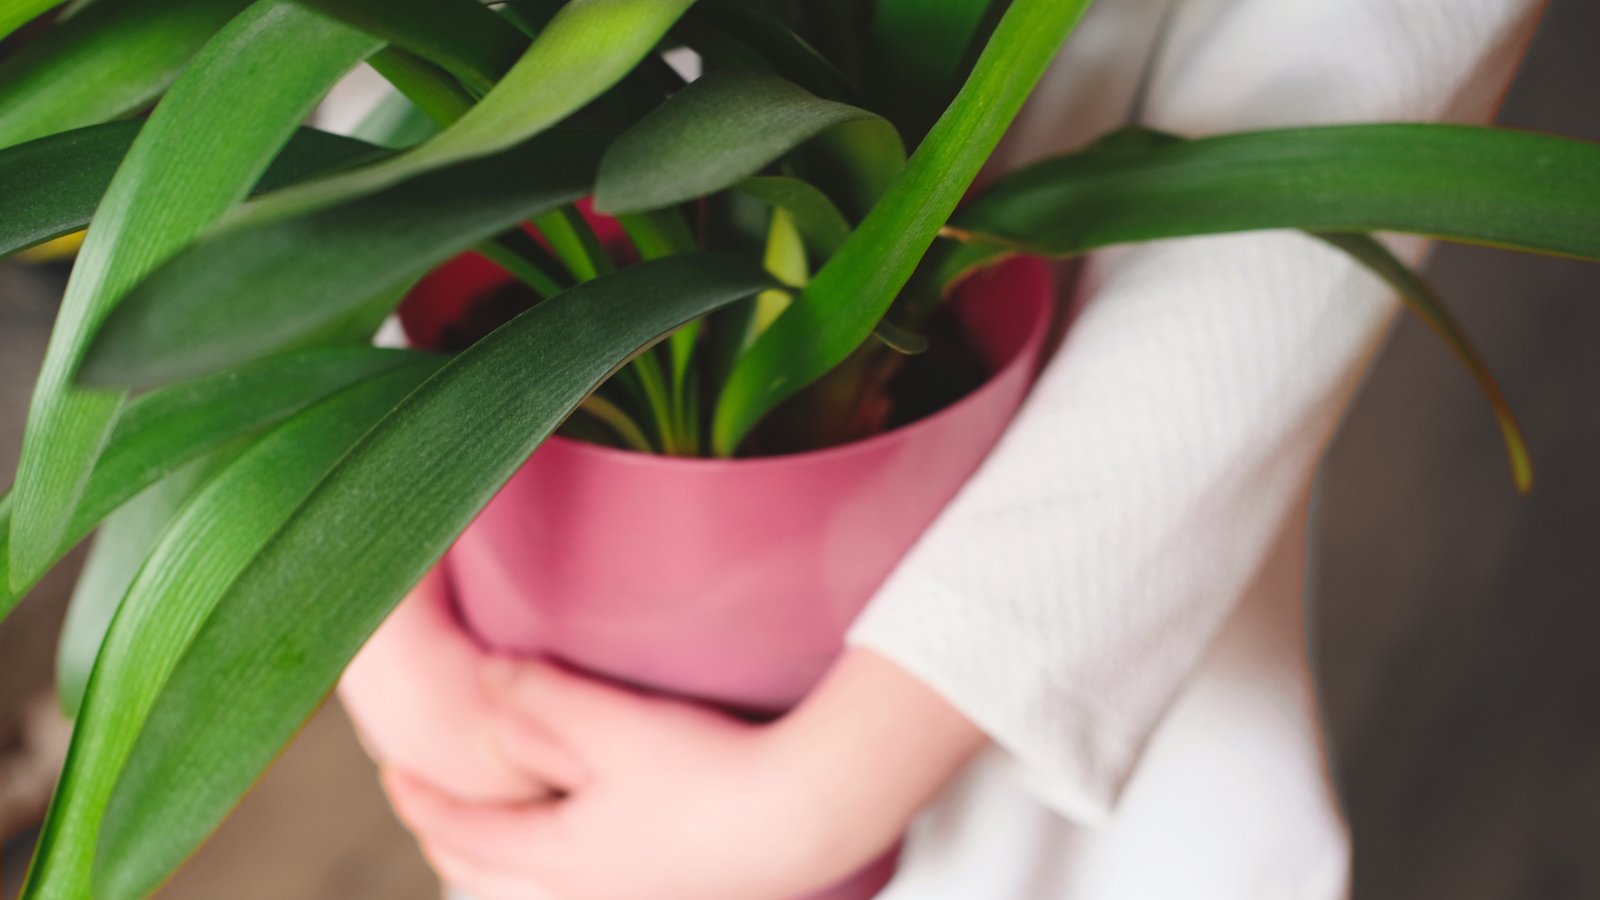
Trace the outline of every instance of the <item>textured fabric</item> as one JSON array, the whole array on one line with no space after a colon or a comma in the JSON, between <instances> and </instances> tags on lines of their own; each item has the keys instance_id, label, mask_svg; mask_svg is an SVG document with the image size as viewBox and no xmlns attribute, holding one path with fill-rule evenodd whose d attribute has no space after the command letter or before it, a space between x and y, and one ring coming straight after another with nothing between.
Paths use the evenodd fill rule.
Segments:
<instances>
[{"instance_id":1,"label":"textured fabric","mask_svg":"<svg viewBox=\"0 0 1600 900\"><path fill-rule=\"evenodd\" d=\"M1327 784L1304 656L1298 557L1307 492L1315 466L1358 377L1399 307L1384 286L1330 249L1302 235L1274 233L1165 242L1098 254L1086 263L1078 287L1086 303L1020 416L989 460L899 567L854 627L851 642L873 648L925 680L992 736L998 748L922 822L889 897L1332 898L1342 893L1346 839ZM1127 119L1141 82L1139 59L1153 53L1142 117L1150 125L1192 135L1284 125L1374 120L1484 120L1507 83L1541 5L1530 0L1109 0L1096 6L1004 148L1006 166L1073 147ZM1419 241L1394 244L1413 262L1425 249Z\"/></svg>"}]
</instances>

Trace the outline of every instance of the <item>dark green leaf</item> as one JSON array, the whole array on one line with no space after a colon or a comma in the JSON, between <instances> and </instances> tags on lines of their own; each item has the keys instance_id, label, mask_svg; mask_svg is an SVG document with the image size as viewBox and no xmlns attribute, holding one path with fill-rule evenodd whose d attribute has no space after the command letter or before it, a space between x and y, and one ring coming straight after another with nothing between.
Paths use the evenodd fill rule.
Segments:
<instances>
[{"instance_id":1,"label":"dark green leaf","mask_svg":"<svg viewBox=\"0 0 1600 900\"><path fill-rule=\"evenodd\" d=\"M53 564L113 510L182 465L223 444L259 430L352 383L408 363L415 354L363 347L312 350L270 358L226 374L181 384L134 398L127 406L99 460L64 537L47 561ZM0 498L0 619L4 618L39 576L13 580L9 571L10 494Z\"/></svg>"},{"instance_id":2,"label":"dark green leaf","mask_svg":"<svg viewBox=\"0 0 1600 900\"><path fill-rule=\"evenodd\" d=\"M0 150L0 257L85 228L139 131L142 123L129 121L87 127ZM304 127L297 132L261 178L256 191L271 190L347 164L379 151L372 145Z\"/></svg>"},{"instance_id":3,"label":"dark green leaf","mask_svg":"<svg viewBox=\"0 0 1600 900\"><path fill-rule=\"evenodd\" d=\"M32 581L53 557L125 400L121 393L79 390L71 380L90 338L123 293L242 199L330 86L378 45L374 39L283 0L260 0L212 39L173 85L140 132L98 208L66 290L29 413L15 489L10 554L12 587Z\"/></svg>"},{"instance_id":4,"label":"dark green leaf","mask_svg":"<svg viewBox=\"0 0 1600 900\"><path fill-rule=\"evenodd\" d=\"M179 254L128 294L102 326L79 371L80 384L142 388L223 369L275 350L316 331L373 296L398 291L442 261L526 219L575 200L588 192L603 139L597 135L561 131L549 134L507 152L436 170L367 196L300 217L224 229Z\"/></svg>"},{"instance_id":5,"label":"dark green leaf","mask_svg":"<svg viewBox=\"0 0 1600 900\"><path fill-rule=\"evenodd\" d=\"M843 246L784 313L739 360L720 397L713 427L714 451L730 456L751 427L774 405L835 367L869 336L911 274L1054 55L1088 7L1091 0L1014 0L960 92L881 199Z\"/></svg>"},{"instance_id":6,"label":"dark green leaf","mask_svg":"<svg viewBox=\"0 0 1600 900\"><path fill-rule=\"evenodd\" d=\"M858 90L830 61L789 28L766 4L735 0L700 0L686 17L685 25L707 26L743 44L753 52L749 59L770 64L776 73L822 96L847 102L858 102ZM685 39L692 48L696 41Z\"/></svg>"},{"instance_id":7,"label":"dark green leaf","mask_svg":"<svg viewBox=\"0 0 1600 900\"><path fill-rule=\"evenodd\" d=\"M667 207L730 187L828 129L852 122L874 122L875 138L903 156L897 133L883 118L853 106L822 99L777 76L753 71L715 71L686 87L619 137L602 159L595 192L596 209L610 213L628 213Z\"/></svg>"},{"instance_id":8,"label":"dark green leaf","mask_svg":"<svg viewBox=\"0 0 1600 900\"><path fill-rule=\"evenodd\" d=\"M601 381L639 350L687 321L770 286L764 272L738 257L678 255L621 269L543 302L455 358L393 411L341 461L237 580L196 636L158 697L109 808L97 862L106 897L134 896L151 887L212 829L332 687L344 665L385 616L532 452Z\"/></svg>"},{"instance_id":9,"label":"dark green leaf","mask_svg":"<svg viewBox=\"0 0 1600 900\"><path fill-rule=\"evenodd\" d=\"M1118 243L1264 229L1291 228L1327 232L1408 232L1441 239L1600 260L1600 144L1546 134L1454 125L1382 124L1306 128L1238 134L1195 140L1116 139L1081 152L1040 162L1003 179L956 218L957 227L995 236L1035 252L1071 255ZM974 242L959 250L942 269L949 278L1006 250Z\"/></svg>"},{"instance_id":10,"label":"dark green leaf","mask_svg":"<svg viewBox=\"0 0 1600 900\"><path fill-rule=\"evenodd\" d=\"M160 688L198 628L235 577L341 456L374 424L436 367L430 359L413 363L351 387L294 416L249 449L202 488L164 532L118 609L94 667L61 783L41 836L25 899L143 896L145 890L97 889L91 884L101 819L122 767Z\"/></svg>"},{"instance_id":11,"label":"dark green leaf","mask_svg":"<svg viewBox=\"0 0 1600 900\"><path fill-rule=\"evenodd\" d=\"M247 0L127 0L92 5L46 32L0 65L0 148L123 116L155 100L218 28L247 6Z\"/></svg>"}]
</instances>

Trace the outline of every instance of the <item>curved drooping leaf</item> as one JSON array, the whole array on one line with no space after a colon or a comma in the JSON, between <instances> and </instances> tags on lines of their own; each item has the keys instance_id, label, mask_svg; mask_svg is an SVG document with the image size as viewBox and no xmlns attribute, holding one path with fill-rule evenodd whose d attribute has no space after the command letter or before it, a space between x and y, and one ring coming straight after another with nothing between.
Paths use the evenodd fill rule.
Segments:
<instances>
[{"instance_id":1,"label":"curved drooping leaf","mask_svg":"<svg viewBox=\"0 0 1600 900\"><path fill-rule=\"evenodd\" d=\"M734 257L695 254L673 256L620 270L548 299L454 358L395 409L342 460L242 573L200 629L154 704L108 810L96 863L106 896L137 895L180 862L219 821L333 685L345 664L376 626L532 452L601 381L643 347L692 319L771 285L756 265Z\"/></svg>"},{"instance_id":2,"label":"curved drooping leaf","mask_svg":"<svg viewBox=\"0 0 1600 900\"><path fill-rule=\"evenodd\" d=\"M140 131L99 206L69 282L31 405L14 495L10 553L12 587L33 580L53 558L125 398L118 392L85 391L72 386L71 379L91 336L124 292L244 197L316 103L341 76L378 46L374 39L283 0L260 0L212 39L177 80Z\"/></svg>"},{"instance_id":3,"label":"curved drooping leaf","mask_svg":"<svg viewBox=\"0 0 1600 900\"><path fill-rule=\"evenodd\" d=\"M429 172L380 192L299 217L226 228L177 255L129 293L106 320L85 356L78 383L101 386L144 387L227 368L280 348L319 329L375 295L395 292L452 256L521 222L587 194L605 137L589 133L557 131L506 152Z\"/></svg>"},{"instance_id":4,"label":"curved drooping leaf","mask_svg":"<svg viewBox=\"0 0 1600 900\"><path fill-rule=\"evenodd\" d=\"M1430 286L1378 240L1368 235L1327 233L1316 233L1317 237L1348 254L1386 282L1398 292L1408 308L1443 338L1477 384L1492 408L1505 445L1515 484L1520 492L1527 493L1533 485L1533 469L1526 442L1504 393L1464 331Z\"/></svg>"},{"instance_id":5,"label":"curved drooping leaf","mask_svg":"<svg viewBox=\"0 0 1600 900\"><path fill-rule=\"evenodd\" d=\"M718 401L713 427L713 447L719 455L731 455L754 424L777 403L832 369L868 337L913 271L1057 50L1089 6L1090 0L1013 0L963 88L883 196L843 246L780 317L738 361Z\"/></svg>"},{"instance_id":6,"label":"curved drooping leaf","mask_svg":"<svg viewBox=\"0 0 1600 900\"><path fill-rule=\"evenodd\" d=\"M411 363L341 391L285 421L205 484L163 533L118 608L95 665L61 781L42 832L24 898L28 900L73 900L84 897L132 897L144 894L92 885L101 819L121 769L160 688L202 622L236 576L335 463L369 429L438 366L434 360L412 358Z\"/></svg>"},{"instance_id":7,"label":"curved drooping leaf","mask_svg":"<svg viewBox=\"0 0 1600 900\"><path fill-rule=\"evenodd\" d=\"M128 0L93 4L45 33L0 65L0 148L55 133L110 120L127 114L154 100L219 28L247 5L248 0Z\"/></svg>"},{"instance_id":8,"label":"curved drooping leaf","mask_svg":"<svg viewBox=\"0 0 1600 900\"><path fill-rule=\"evenodd\" d=\"M0 150L0 256L4 256L86 227L143 124L130 121L85 127ZM272 190L342 166L381 151L373 145L309 128L301 128L272 162L254 189L260 191Z\"/></svg>"},{"instance_id":9,"label":"curved drooping leaf","mask_svg":"<svg viewBox=\"0 0 1600 900\"><path fill-rule=\"evenodd\" d=\"M843 245L851 230L849 223L828 196L807 182L786 176L756 176L739 181L733 189L759 199L775 209L784 209L807 247L819 262L828 259Z\"/></svg>"},{"instance_id":10,"label":"curved drooping leaf","mask_svg":"<svg viewBox=\"0 0 1600 900\"><path fill-rule=\"evenodd\" d=\"M825 131L850 122L874 122L877 139L903 151L893 127L881 117L860 108L820 98L779 77L762 72L729 70L713 72L688 85L621 135L602 158L595 190L595 209L615 215L664 208L730 187Z\"/></svg>"},{"instance_id":11,"label":"curved drooping leaf","mask_svg":"<svg viewBox=\"0 0 1600 900\"><path fill-rule=\"evenodd\" d=\"M307 6L440 65L479 94L485 93L519 59L529 42L514 26L475 0L297 0Z\"/></svg>"},{"instance_id":12,"label":"curved drooping leaf","mask_svg":"<svg viewBox=\"0 0 1600 900\"><path fill-rule=\"evenodd\" d=\"M230 441L259 430L347 385L408 363L416 355L406 352L362 347L309 350L270 358L222 375L188 382L136 397L129 402L98 461L64 535L41 570L28 578L13 578L9 568L10 494L0 497L0 621L43 573L112 511L183 464Z\"/></svg>"},{"instance_id":13,"label":"curved drooping leaf","mask_svg":"<svg viewBox=\"0 0 1600 900\"><path fill-rule=\"evenodd\" d=\"M433 169L507 150L552 127L615 85L652 51L670 26L694 0L569 0L496 87L437 136L382 163L286 190L255 202L242 211L242 220L260 222L298 215L375 192Z\"/></svg>"},{"instance_id":14,"label":"curved drooping leaf","mask_svg":"<svg viewBox=\"0 0 1600 900\"><path fill-rule=\"evenodd\" d=\"M1454 125L1382 124L1314 127L1235 134L1191 141L1137 132L1120 134L1085 151L1041 161L1004 178L956 216L955 227L1002 238L1001 246L975 241L959 249L940 269L947 279L1016 248L1057 255L1076 254L1115 244L1166 238L1279 228L1329 232L1402 232L1455 241L1597 260L1600 249L1600 143L1529 132Z\"/></svg>"}]
</instances>

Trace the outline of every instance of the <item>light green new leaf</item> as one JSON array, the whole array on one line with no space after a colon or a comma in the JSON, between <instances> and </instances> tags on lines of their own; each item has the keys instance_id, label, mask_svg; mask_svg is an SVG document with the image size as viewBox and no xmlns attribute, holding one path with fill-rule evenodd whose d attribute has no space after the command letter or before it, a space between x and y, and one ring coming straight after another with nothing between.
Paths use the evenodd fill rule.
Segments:
<instances>
[{"instance_id":1,"label":"light green new leaf","mask_svg":"<svg viewBox=\"0 0 1600 900\"><path fill-rule=\"evenodd\" d=\"M1449 240L1595 260L1600 259L1600 143L1530 132L1452 125L1380 124L1299 128L1184 140L1137 131L1119 133L1080 153L1044 160L1002 179L955 218L957 228L999 237L999 245L969 242L940 267L947 279L1010 250L1072 255L1114 244L1165 238L1280 228L1328 232L1404 232Z\"/></svg>"},{"instance_id":2,"label":"light green new leaf","mask_svg":"<svg viewBox=\"0 0 1600 900\"><path fill-rule=\"evenodd\" d=\"M1400 295L1408 308L1444 339L1490 403L1505 445L1515 484L1520 492L1527 493L1533 486L1533 468L1524 437L1504 393L1464 331L1431 287L1383 244L1369 235L1320 233L1315 236L1344 251L1392 286Z\"/></svg>"},{"instance_id":3,"label":"light green new leaf","mask_svg":"<svg viewBox=\"0 0 1600 900\"><path fill-rule=\"evenodd\" d=\"M247 0L128 0L92 5L45 33L0 65L0 147L123 116L154 100L217 30L247 5Z\"/></svg>"},{"instance_id":4,"label":"light green new leaf","mask_svg":"<svg viewBox=\"0 0 1600 900\"><path fill-rule=\"evenodd\" d=\"M92 882L101 819L122 766L160 689L196 631L229 585L326 473L366 431L437 367L433 360L422 360L351 387L294 416L247 450L200 490L166 529L120 605L96 661L57 794L43 830L24 899L29 900L76 900L83 897L130 898L144 894L115 887L97 888Z\"/></svg>"},{"instance_id":5,"label":"light green new leaf","mask_svg":"<svg viewBox=\"0 0 1600 900\"><path fill-rule=\"evenodd\" d=\"M4 39L17 29L61 4L65 0L3 0L0 4L0 39Z\"/></svg>"},{"instance_id":6,"label":"light green new leaf","mask_svg":"<svg viewBox=\"0 0 1600 900\"><path fill-rule=\"evenodd\" d=\"M730 456L753 425L777 403L829 371L868 338L907 280L1060 46L1090 5L1090 0L1014 0L963 87L884 195L845 244L788 308L737 363L719 399L713 427L714 451Z\"/></svg>"},{"instance_id":7,"label":"light green new leaf","mask_svg":"<svg viewBox=\"0 0 1600 900\"><path fill-rule=\"evenodd\" d=\"M602 160L595 190L595 209L615 215L664 208L730 187L825 131L850 122L873 122L876 140L891 146L895 156L904 156L898 135L885 119L860 108L820 98L775 75L752 71L729 70L710 73L684 88L617 138Z\"/></svg>"},{"instance_id":8,"label":"light green new leaf","mask_svg":"<svg viewBox=\"0 0 1600 900\"><path fill-rule=\"evenodd\" d=\"M269 358L222 375L184 383L133 398L123 412L79 502L64 536L49 557L46 569L79 542L99 521L141 491L202 454L268 426L343 387L410 362L416 354L365 347L308 350ZM13 580L9 571L10 494L0 498L0 621L42 574Z\"/></svg>"},{"instance_id":9,"label":"light green new leaf","mask_svg":"<svg viewBox=\"0 0 1600 900\"><path fill-rule=\"evenodd\" d=\"M642 263L590 281L545 301L454 358L391 413L342 460L238 579L201 629L161 691L108 810L97 863L105 896L126 897L147 889L184 858L220 820L331 688L358 647L532 452L603 379L651 342L692 319L772 285L756 265L734 257L692 254Z\"/></svg>"},{"instance_id":10,"label":"light green new leaf","mask_svg":"<svg viewBox=\"0 0 1600 900\"><path fill-rule=\"evenodd\" d=\"M99 206L68 285L29 412L15 491L10 552L12 587L32 580L48 563L64 535L74 509L125 399L120 393L77 390L70 381L89 340L120 295L244 197L308 113L336 80L377 47L378 41L284 0L260 0L211 40L179 78L140 131Z\"/></svg>"},{"instance_id":11,"label":"light green new leaf","mask_svg":"<svg viewBox=\"0 0 1600 900\"><path fill-rule=\"evenodd\" d=\"M430 172L377 193L299 217L223 229L179 254L128 294L102 326L79 371L79 384L143 388L226 368L283 347L323 327L375 295L398 291L440 262L523 221L587 194L604 140L601 135L557 131L503 153Z\"/></svg>"},{"instance_id":12,"label":"light green new leaf","mask_svg":"<svg viewBox=\"0 0 1600 900\"><path fill-rule=\"evenodd\" d=\"M528 45L528 40L511 24L475 0L297 0L310 8L406 49L448 70L478 94L484 94L517 61Z\"/></svg>"},{"instance_id":13,"label":"light green new leaf","mask_svg":"<svg viewBox=\"0 0 1600 900\"><path fill-rule=\"evenodd\" d=\"M131 121L85 127L0 150L0 258L86 227L143 124ZM272 190L381 152L379 147L309 128L301 128L273 161L254 190Z\"/></svg>"},{"instance_id":14,"label":"light green new leaf","mask_svg":"<svg viewBox=\"0 0 1600 900\"><path fill-rule=\"evenodd\" d=\"M260 222L302 214L377 191L430 170L509 149L546 130L582 108L616 84L650 53L692 0L571 0L561 9L518 62L492 90L439 135L387 161L291 189L256 201L242 210L242 220Z\"/></svg>"}]
</instances>

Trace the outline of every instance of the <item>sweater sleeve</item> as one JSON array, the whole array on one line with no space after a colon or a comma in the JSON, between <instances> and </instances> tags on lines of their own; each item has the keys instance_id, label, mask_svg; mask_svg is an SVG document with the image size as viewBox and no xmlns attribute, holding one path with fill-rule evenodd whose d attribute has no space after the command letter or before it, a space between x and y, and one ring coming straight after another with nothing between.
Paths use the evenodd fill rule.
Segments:
<instances>
[{"instance_id":1,"label":"sweater sleeve","mask_svg":"<svg viewBox=\"0 0 1600 900\"><path fill-rule=\"evenodd\" d=\"M1086 262L1077 286L1085 304L1019 416L987 461L894 572L854 626L849 640L891 658L941 693L994 739L1046 803L1082 823L1100 822L1114 805L1153 730L1259 568L1310 479L1352 389L1398 306L1384 286L1331 249L1296 233L1261 233L1157 243L1099 253ZM1156 127L1192 135L1263 127L1373 120L1485 120L1511 77L1542 4L1521 0L1177 0L1154 47L1143 117ZM1077 86L1046 82L1019 132L1028 140L1012 157L1059 152L1088 137L1070 123L1052 131L1040 119L1111 124L1104 109L1076 106L1097 98L1095 75L1064 64L1051 77L1078 78ZM1102 58L1118 58L1104 30L1074 37L1068 60L1083 38ZM1403 240L1394 245L1414 263L1425 245Z\"/></svg>"}]
</instances>

